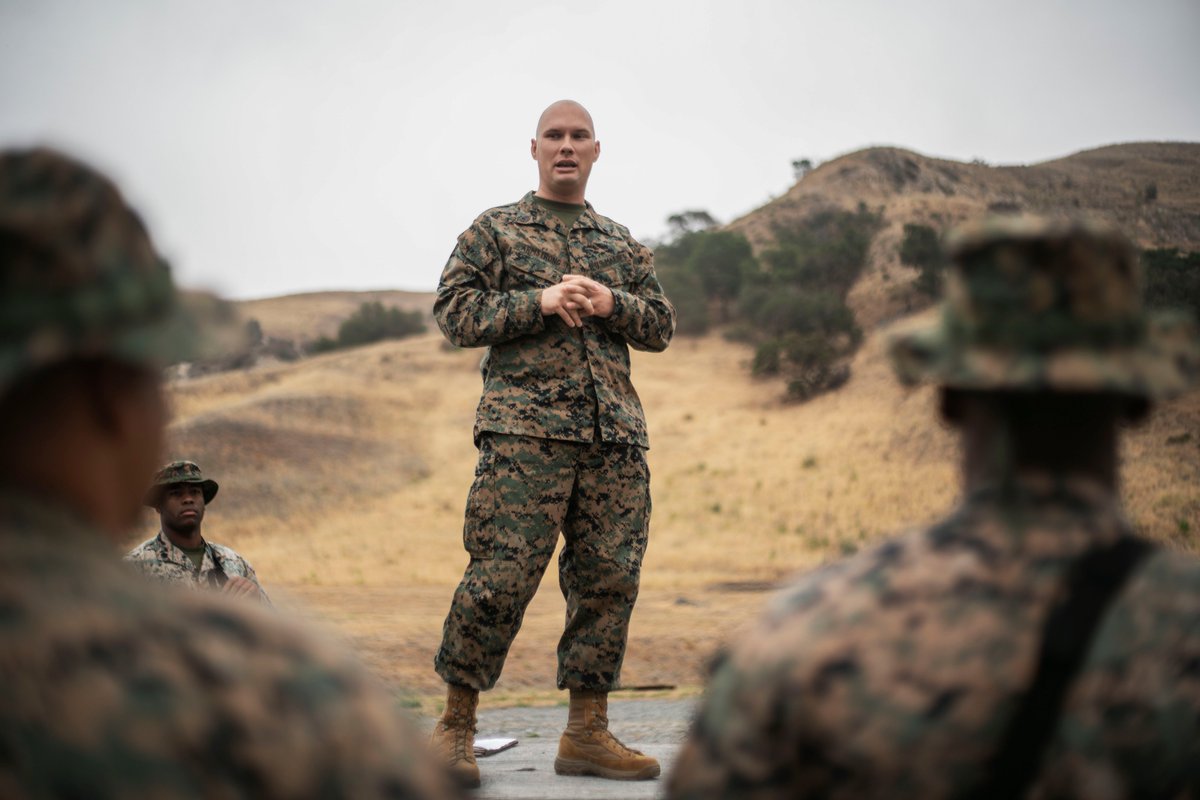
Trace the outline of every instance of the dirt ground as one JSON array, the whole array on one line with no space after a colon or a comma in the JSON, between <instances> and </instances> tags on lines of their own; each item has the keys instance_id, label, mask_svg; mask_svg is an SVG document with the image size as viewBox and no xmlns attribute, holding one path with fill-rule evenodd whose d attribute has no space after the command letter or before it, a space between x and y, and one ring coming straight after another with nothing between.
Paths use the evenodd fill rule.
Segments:
<instances>
[{"instance_id":1,"label":"dirt ground","mask_svg":"<svg viewBox=\"0 0 1200 800\"><path fill-rule=\"evenodd\" d=\"M205 517L205 535L247 556L279 606L322 624L331 636L347 640L386 682L415 694L414 705L443 690L431 666L453 591L467 560L462 544L463 510L477 455L470 436L479 390L479 351L453 350L432 335L257 369L205 377L174 384L170 458L192 458L221 483L220 494ZM937 418L935 393L929 388L906 392L894 381L885 357L885 330L867 336L846 387L799 406L781 403L782 384L748 377L748 349L715 336L678 341L664 354L633 353L634 372L650 426L653 510L650 538L623 676L626 685L700 686L711 654L761 609L769 597L764 588L790 575L868 548L905 528L934 520L953 507L958 491L956 438ZM1123 441L1123 497L1136 529L1185 552L1200 550L1200 391L1166 404ZM555 652L565 612L552 562L490 702L557 702ZM155 533L158 521L149 514L129 546Z\"/></svg>"},{"instance_id":2,"label":"dirt ground","mask_svg":"<svg viewBox=\"0 0 1200 800\"><path fill-rule=\"evenodd\" d=\"M277 606L325 627L328 635L348 641L372 670L397 690L425 697L439 697L444 685L431 667L451 598L447 589L424 586L397 587L330 587L297 585L272 587ZM672 687L685 693L702 684L707 664L720 645L758 612L771 593L764 584L751 584L686 591L643 589L634 614L622 677L625 687ZM556 649L566 609L553 574L548 573L529 609L489 705L552 699L556 688Z\"/></svg>"}]
</instances>

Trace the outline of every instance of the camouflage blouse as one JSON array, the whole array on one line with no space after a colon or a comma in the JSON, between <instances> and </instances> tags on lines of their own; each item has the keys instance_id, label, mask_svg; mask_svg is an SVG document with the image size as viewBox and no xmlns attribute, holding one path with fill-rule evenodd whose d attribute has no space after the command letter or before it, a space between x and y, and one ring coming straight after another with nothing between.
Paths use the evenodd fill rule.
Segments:
<instances>
[{"instance_id":1,"label":"camouflage blouse","mask_svg":"<svg viewBox=\"0 0 1200 800\"><path fill-rule=\"evenodd\" d=\"M631 236L627 229L598 214L589 205L569 231L556 216L532 202L532 192L518 202L486 211L462 234L442 273L434 309L435 317L448 340L461 347L488 346L482 368L484 384L475 424L475 439L484 431L590 443L598 430L602 442L648 447L644 413L631 381L628 347L657 352L666 349L675 329L675 312L654 274L652 253ZM559 283L565 274L583 274L612 289L615 309L609 318L585 318L582 328L570 328L557 317L543 317L540 306L541 290Z\"/></svg>"},{"instance_id":2,"label":"camouflage blouse","mask_svg":"<svg viewBox=\"0 0 1200 800\"><path fill-rule=\"evenodd\" d=\"M199 569L183 550L170 541L161 530L157 535L131 550L125 555L125 560L131 562L144 573L162 582L196 588L204 587L218 589L231 577L238 576L247 578L258 587L260 602L270 605L269 598L259 583L255 572L247 560L230 548L206 541L203 559Z\"/></svg>"},{"instance_id":3,"label":"camouflage blouse","mask_svg":"<svg viewBox=\"0 0 1200 800\"><path fill-rule=\"evenodd\" d=\"M233 797L288 798L437 798L453 796L420 736L399 711L391 695L339 647L320 641L274 613L208 593L172 591L134 576L102 534L69 513L18 495L0 493L0 798L86 797L95 799Z\"/></svg>"},{"instance_id":4,"label":"camouflage blouse","mask_svg":"<svg viewBox=\"0 0 1200 800\"><path fill-rule=\"evenodd\" d=\"M702 710L671 776L669 798L947 798L963 796L977 783L1033 677L1045 620L1063 585L1064 573L1083 551L1128 535L1129 529L1110 494L1094 484L1031 477L1004 491L994 488L974 492L952 516L931 528L892 539L874 550L806 575L785 590L756 625L721 659L713 674ZM1141 564L1103 618L1082 667L1069 689L1031 798L1200 797L1200 563L1162 549Z\"/></svg>"}]
</instances>

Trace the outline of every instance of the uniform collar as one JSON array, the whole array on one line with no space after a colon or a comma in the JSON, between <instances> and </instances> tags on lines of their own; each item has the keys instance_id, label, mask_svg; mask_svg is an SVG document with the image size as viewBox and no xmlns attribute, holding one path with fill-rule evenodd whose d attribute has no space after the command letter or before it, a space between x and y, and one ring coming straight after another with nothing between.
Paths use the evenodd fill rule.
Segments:
<instances>
[{"instance_id":1,"label":"uniform collar","mask_svg":"<svg viewBox=\"0 0 1200 800\"><path fill-rule=\"evenodd\" d=\"M191 571L195 570L194 564L186 552L171 541L161 528L156 538L156 544L163 560L176 564ZM215 568L215 555L211 546L207 541L202 539L204 546L204 554L200 569L201 574Z\"/></svg>"},{"instance_id":2,"label":"uniform collar","mask_svg":"<svg viewBox=\"0 0 1200 800\"><path fill-rule=\"evenodd\" d=\"M555 216L536 204L533 200L535 192L530 191L517 203L516 224L537 225L565 234L569 231L564 224ZM616 232L611 222L598 215L591 204L585 200L584 204L585 208L573 227L578 228L589 228L598 230L614 236Z\"/></svg>"},{"instance_id":3,"label":"uniform collar","mask_svg":"<svg viewBox=\"0 0 1200 800\"><path fill-rule=\"evenodd\" d=\"M1022 551L1050 557L1059 557L1111 542L1133 531L1121 508L1117 493L1094 478L1045 472L1024 471L1006 480L984 484L971 491L959 513L978 521L987 520L986 524L973 524L974 536L990 540L1000 547L1002 542L1015 542Z\"/></svg>"}]
</instances>

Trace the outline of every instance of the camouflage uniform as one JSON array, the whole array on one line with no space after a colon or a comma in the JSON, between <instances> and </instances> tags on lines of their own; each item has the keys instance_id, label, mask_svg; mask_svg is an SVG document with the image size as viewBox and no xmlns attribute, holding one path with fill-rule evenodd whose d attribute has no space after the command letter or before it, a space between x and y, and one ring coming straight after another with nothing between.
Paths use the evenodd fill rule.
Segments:
<instances>
[{"instance_id":1,"label":"camouflage uniform","mask_svg":"<svg viewBox=\"0 0 1200 800\"><path fill-rule=\"evenodd\" d=\"M519 202L486 211L463 233L442 274L434 313L446 337L458 346L489 346L482 367L484 385L473 432L481 453L467 506L464 540L471 560L454 597L435 665L446 682L482 690L492 687L562 529L566 543L560 558L560 585L568 605L566 629L559 646L559 688L607 690L617 685L646 542L650 501L644 449L648 446L644 414L630 379L629 347L657 352L666 348L674 331L675 313L653 273L652 254L623 228L587 207L569 231L557 217L532 202L532 192ZM609 318L587 317L580 329L541 314L540 291L558 283L564 274L583 274L611 288L615 307Z\"/></svg>"},{"instance_id":2,"label":"camouflage uniform","mask_svg":"<svg viewBox=\"0 0 1200 800\"><path fill-rule=\"evenodd\" d=\"M67 500L0 486L0 797L170 798L241 797L431 798L448 796L443 777L384 689L341 652L251 605L201 593L170 592L132 575L103 533L67 509ZM18 380L47 365L78 356L100 356L149 367L196 350L198 312L184 320L168 269L155 253L143 226L110 182L90 169L52 151L0 152L0 401Z\"/></svg>"},{"instance_id":3,"label":"camouflage uniform","mask_svg":"<svg viewBox=\"0 0 1200 800\"><path fill-rule=\"evenodd\" d=\"M948 519L801 578L784 591L755 626L718 660L699 716L674 769L668 794L672 798L966 798L987 787L987 768L1035 676L1044 623L1064 589L1064 574L1082 555L1131 534L1110 490L1095 481L1026 471L974 489ZM1129 245L1116 232L1090 225L998 220L965 230L949 243L953 260L941 326L896 336L891 353L905 383L931 378L950 388L1101 392L1157 397L1181 390L1195 379L1199 362L1194 326L1181 319L1148 319L1141 311L1137 264ZM1200 625L1200 563L1160 550L1141 563L1106 612L1067 691L1028 797L1200 797Z\"/></svg>"},{"instance_id":4,"label":"camouflage uniform","mask_svg":"<svg viewBox=\"0 0 1200 800\"><path fill-rule=\"evenodd\" d=\"M215 797L433 798L446 796L441 777L412 728L400 716L393 698L339 648L323 643L252 605L204 593L177 592L132 578L103 534L61 509L15 494L0 495L0 766L0 797L176 798Z\"/></svg>"},{"instance_id":5,"label":"camouflage uniform","mask_svg":"<svg viewBox=\"0 0 1200 800\"><path fill-rule=\"evenodd\" d=\"M258 581L255 571L246 559L229 547L205 541L205 553L200 567L196 568L193 562L183 550L170 541L163 531L131 550L125 556L125 560L134 564L139 571L164 583L184 586L188 588L220 588L228 578L239 576L250 580L258 589L260 602L270 604L267 594Z\"/></svg>"},{"instance_id":6,"label":"camouflage uniform","mask_svg":"<svg viewBox=\"0 0 1200 800\"><path fill-rule=\"evenodd\" d=\"M124 558L142 572L162 582L192 588L221 588L231 577L245 577L257 586L259 602L270 604L268 595L259 583L255 572L247 560L231 548L204 540L205 551L200 566L196 567L192 559L161 530L158 534L129 551ZM197 464L187 461L174 461L160 469L144 501L147 506L157 507L162 491L169 486L182 483L195 483L201 486L206 508L212 501L220 488L215 481L205 478Z\"/></svg>"}]
</instances>

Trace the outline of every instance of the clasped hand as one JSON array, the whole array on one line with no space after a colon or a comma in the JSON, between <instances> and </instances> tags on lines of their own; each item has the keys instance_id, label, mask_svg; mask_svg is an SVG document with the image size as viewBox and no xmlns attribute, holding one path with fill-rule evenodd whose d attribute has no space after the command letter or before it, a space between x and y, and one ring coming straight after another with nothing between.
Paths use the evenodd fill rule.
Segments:
<instances>
[{"instance_id":1,"label":"clasped hand","mask_svg":"<svg viewBox=\"0 0 1200 800\"><path fill-rule=\"evenodd\" d=\"M541 300L541 309L543 316L557 315L570 327L580 327L584 317L593 316L605 318L613 314L614 304L612 292L608 287L586 276L569 274L564 275L561 282L542 291Z\"/></svg>"}]
</instances>

